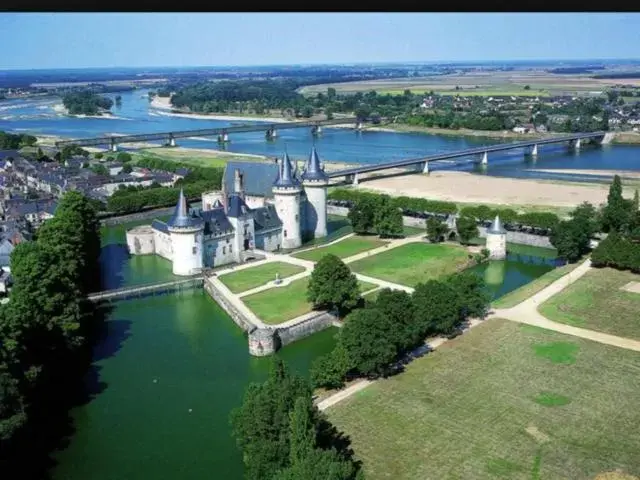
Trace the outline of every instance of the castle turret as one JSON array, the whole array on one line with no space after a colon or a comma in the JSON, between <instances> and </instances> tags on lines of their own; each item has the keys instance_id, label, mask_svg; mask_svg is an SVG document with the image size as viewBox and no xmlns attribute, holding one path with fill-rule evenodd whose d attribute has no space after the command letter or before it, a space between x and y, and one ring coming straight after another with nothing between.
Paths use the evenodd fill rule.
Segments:
<instances>
[{"instance_id":1,"label":"castle turret","mask_svg":"<svg viewBox=\"0 0 640 480\"><path fill-rule=\"evenodd\" d=\"M500 260L506 258L506 231L502 225L498 215L496 215L493 223L486 233L486 248L490 251L489 259Z\"/></svg>"},{"instance_id":2,"label":"castle turret","mask_svg":"<svg viewBox=\"0 0 640 480\"><path fill-rule=\"evenodd\" d=\"M315 238L325 237L327 234L327 187L329 179L325 172L318 155L314 145L305 166L302 176L303 184L307 198L306 206L307 210L306 218L308 231L313 233Z\"/></svg>"},{"instance_id":3,"label":"castle turret","mask_svg":"<svg viewBox=\"0 0 640 480\"><path fill-rule=\"evenodd\" d=\"M182 189L173 215L167 222L168 230L170 234L172 249L173 274L177 275L186 276L193 275L201 272L203 265L203 239L204 223L202 219L194 215L190 215L188 209L187 202Z\"/></svg>"},{"instance_id":4,"label":"castle turret","mask_svg":"<svg viewBox=\"0 0 640 480\"><path fill-rule=\"evenodd\" d=\"M302 187L295 175L288 154L285 152L278 170L278 175L273 184L272 188L277 213L283 225L282 240L282 248L288 249L299 247L302 243L300 219L300 213L301 195Z\"/></svg>"}]
</instances>

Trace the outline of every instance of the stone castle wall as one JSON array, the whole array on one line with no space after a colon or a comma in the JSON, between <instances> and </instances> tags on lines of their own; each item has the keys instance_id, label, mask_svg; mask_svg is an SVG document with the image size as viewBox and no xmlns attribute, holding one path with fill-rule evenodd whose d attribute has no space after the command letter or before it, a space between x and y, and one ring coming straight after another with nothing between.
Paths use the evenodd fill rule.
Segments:
<instances>
[{"instance_id":1,"label":"stone castle wall","mask_svg":"<svg viewBox=\"0 0 640 480\"><path fill-rule=\"evenodd\" d=\"M312 316L292 325L277 329L277 333L280 339L281 347L298 340L330 327L337 321L337 317L328 312L318 312L316 316Z\"/></svg>"},{"instance_id":2,"label":"stone castle wall","mask_svg":"<svg viewBox=\"0 0 640 480\"><path fill-rule=\"evenodd\" d=\"M554 248L550 241L548 236L542 236L530 234L523 232L519 232L507 231L507 242L545 248ZM403 216L403 225L406 226L421 228L426 228L426 219L422 219L413 217ZM346 216L350 210L346 207L328 205L328 213L333 215ZM487 229L486 227L479 226L478 228L480 237L485 238Z\"/></svg>"},{"instance_id":3,"label":"stone castle wall","mask_svg":"<svg viewBox=\"0 0 640 480\"><path fill-rule=\"evenodd\" d=\"M220 305L238 326L246 332L249 332L255 330L256 326L248 319L227 300L223 293L216 288L215 284L207 279L205 279L204 286L205 290L218 305Z\"/></svg>"}]
</instances>

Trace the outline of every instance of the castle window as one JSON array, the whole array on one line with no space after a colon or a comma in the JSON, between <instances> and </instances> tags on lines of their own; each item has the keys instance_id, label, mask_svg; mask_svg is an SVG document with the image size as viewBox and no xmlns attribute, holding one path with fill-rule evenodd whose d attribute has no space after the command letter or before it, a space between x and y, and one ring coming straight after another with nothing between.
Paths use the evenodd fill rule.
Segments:
<instances>
[{"instance_id":1,"label":"castle window","mask_svg":"<svg viewBox=\"0 0 640 480\"><path fill-rule=\"evenodd\" d=\"M298 221L299 220L299 216L297 213L295 216L295 220Z\"/></svg>"},{"instance_id":2,"label":"castle window","mask_svg":"<svg viewBox=\"0 0 640 480\"><path fill-rule=\"evenodd\" d=\"M229 253L232 253L232 247L230 244L229 249Z\"/></svg>"},{"instance_id":3,"label":"castle window","mask_svg":"<svg viewBox=\"0 0 640 480\"><path fill-rule=\"evenodd\" d=\"M197 248L195 245L192 249L192 252L194 255L197 254Z\"/></svg>"},{"instance_id":4,"label":"castle window","mask_svg":"<svg viewBox=\"0 0 640 480\"><path fill-rule=\"evenodd\" d=\"M226 254L226 246L223 246L223 255Z\"/></svg>"},{"instance_id":5,"label":"castle window","mask_svg":"<svg viewBox=\"0 0 640 480\"><path fill-rule=\"evenodd\" d=\"M287 239L287 232L285 229L283 233L285 239L286 237Z\"/></svg>"}]
</instances>

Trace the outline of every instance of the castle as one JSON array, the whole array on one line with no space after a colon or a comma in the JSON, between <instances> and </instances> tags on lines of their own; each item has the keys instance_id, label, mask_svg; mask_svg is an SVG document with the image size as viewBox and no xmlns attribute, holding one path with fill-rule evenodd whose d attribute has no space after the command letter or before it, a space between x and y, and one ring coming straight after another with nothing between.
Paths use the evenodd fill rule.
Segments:
<instances>
[{"instance_id":1,"label":"castle","mask_svg":"<svg viewBox=\"0 0 640 480\"><path fill-rule=\"evenodd\" d=\"M224 178L221 191L203 193L201 209L189 209L182 189L173 216L167 221L154 220L150 226L135 227L126 232L128 250L133 254L156 254L171 261L174 275L190 276L199 273L204 269L232 263L240 263L253 256L253 249L269 251L295 248L302 245L303 238L327 236L327 188L329 179L314 147L307 160L303 172L299 175L297 165L293 168L287 152L277 164L275 178L271 186L272 199L263 194L250 194L245 191L245 175L240 169L233 169L234 180L233 192L228 193Z\"/></svg>"}]
</instances>

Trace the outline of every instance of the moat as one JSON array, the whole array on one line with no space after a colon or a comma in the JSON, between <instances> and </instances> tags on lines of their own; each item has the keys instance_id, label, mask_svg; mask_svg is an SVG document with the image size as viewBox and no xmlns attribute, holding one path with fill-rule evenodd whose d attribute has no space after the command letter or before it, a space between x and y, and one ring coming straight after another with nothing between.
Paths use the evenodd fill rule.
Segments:
<instances>
[{"instance_id":1,"label":"moat","mask_svg":"<svg viewBox=\"0 0 640 480\"><path fill-rule=\"evenodd\" d=\"M266 378L269 359L249 356L245 335L216 303L202 290L117 302L106 324L104 337L94 350L94 365L86 379L86 387L94 399L71 412L76 431L66 448L55 455L58 464L53 471L54 480L174 479L178 478L201 479L210 478L241 479L243 469L240 454L231 435L228 418L231 410L240 404L246 384ZM155 256L128 257L124 237L125 225L103 229L103 271L105 288L113 288L174 278L168 261ZM551 252L525 247L509 255L507 260L473 267L483 276L496 297L515 289L552 269L555 261ZM283 348L278 354L297 372L306 375L313 359L331 350L336 330L331 328Z\"/></svg>"}]
</instances>

